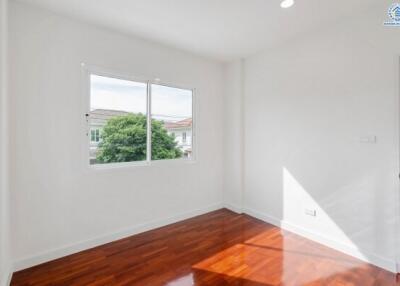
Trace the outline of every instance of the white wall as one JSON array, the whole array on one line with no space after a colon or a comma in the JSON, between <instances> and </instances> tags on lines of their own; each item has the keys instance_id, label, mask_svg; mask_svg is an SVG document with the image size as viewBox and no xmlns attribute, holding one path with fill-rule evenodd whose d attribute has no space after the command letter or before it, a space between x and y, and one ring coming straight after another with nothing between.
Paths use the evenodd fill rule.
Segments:
<instances>
[{"instance_id":1,"label":"white wall","mask_svg":"<svg viewBox=\"0 0 400 286\"><path fill-rule=\"evenodd\" d=\"M244 60L237 60L225 65L224 76L224 139L223 143L224 149L224 163L223 167L224 177L224 188L223 186L224 203L226 207L237 212L242 212L243 204L243 179L244 171L243 164L244 160L243 145L244 140L243 135L243 83L244 77L243 68Z\"/></svg>"},{"instance_id":2,"label":"white wall","mask_svg":"<svg viewBox=\"0 0 400 286\"><path fill-rule=\"evenodd\" d=\"M170 217L177 219L218 208L222 201L222 65L198 57L92 26L22 4L12 3L10 9L10 58L12 63L10 73L10 91L12 95L12 157L13 255L18 269L74 251L146 228L142 225L150 222L149 227L172 221ZM81 151L85 140L83 125L81 66L82 62L146 78L159 78L164 81L196 88L198 119L197 163L191 164L180 164L151 167L131 167L99 171L87 170Z\"/></svg>"},{"instance_id":3,"label":"white wall","mask_svg":"<svg viewBox=\"0 0 400 286\"><path fill-rule=\"evenodd\" d=\"M247 212L275 223L279 223L292 230L394 271L396 254L400 246L398 242L399 196L398 176L399 168L399 73L400 29L383 27L387 6L381 5L350 21L342 21L340 25L324 27L276 49L263 52L247 59L245 65L245 189L244 202ZM360 136L377 136L377 144L360 143ZM305 216L305 208L317 210L317 217Z\"/></svg>"},{"instance_id":4,"label":"white wall","mask_svg":"<svg viewBox=\"0 0 400 286\"><path fill-rule=\"evenodd\" d=\"M1 0L0 3L0 285L3 286L8 284L11 272L11 263L9 239L10 234L9 227L10 223L9 206L9 170L8 149L9 145L8 122L8 103L7 80L7 39L8 4L8 0Z\"/></svg>"}]
</instances>

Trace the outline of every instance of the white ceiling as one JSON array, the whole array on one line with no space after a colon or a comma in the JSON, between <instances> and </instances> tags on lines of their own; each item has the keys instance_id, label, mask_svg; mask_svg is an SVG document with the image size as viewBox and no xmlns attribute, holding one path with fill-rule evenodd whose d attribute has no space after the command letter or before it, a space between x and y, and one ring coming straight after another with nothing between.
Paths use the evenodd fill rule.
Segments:
<instances>
[{"instance_id":1,"label":"white ceiling","mask_svg":"<svg viewBox=\"0 0 400 286\"><path fill-rule=\"evenodd\" d=\"M384 1L380 0L296 0L294 7L287 9L280 8L280 0L55 0L21 0L19 1L41 6L54 11L117 30L198 54L216 59L225 61L247 56L263 49L284 43L298 35L349 16L372 5Z\"/></svg>"}]
</instances>

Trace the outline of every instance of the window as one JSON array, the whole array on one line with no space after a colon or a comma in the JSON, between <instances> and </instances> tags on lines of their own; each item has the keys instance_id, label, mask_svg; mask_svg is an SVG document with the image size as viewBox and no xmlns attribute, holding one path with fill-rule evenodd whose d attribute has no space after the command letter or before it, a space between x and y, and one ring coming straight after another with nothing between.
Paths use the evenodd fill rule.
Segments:
<instances>
[{"instance_id":1,"label":"window","mask_svg":"<svg viewBox=\"0 0 400 286\"><path fill-rule=\"evenodd\" d=\"M184 89L146 82L142 82L90 73L90 107L87 116L90 143L89 150L89 160L91 165L134 162L149 162L157 160L182 159L189 159L193 157L193 146L192 142L193 132L193 91L189 89Z\"/></svg>"},{"instance_id":2,"label":"window","mask_svg":"<svg viewBox=\"0 0 400 286\"><path fill-rule=\"evenodd\" d=\"M94 143L98 143L100 140L100 130L96 128L97 129L92 128L91 131L91 142Z\"/></svg>"}]
</instances>

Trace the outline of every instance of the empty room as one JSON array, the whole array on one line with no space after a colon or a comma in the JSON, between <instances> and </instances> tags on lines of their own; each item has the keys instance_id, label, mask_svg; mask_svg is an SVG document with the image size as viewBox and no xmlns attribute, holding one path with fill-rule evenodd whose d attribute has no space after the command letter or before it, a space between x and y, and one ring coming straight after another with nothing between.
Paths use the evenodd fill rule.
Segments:
<instances>
[{"instance_id":1,"label":"empty room","mask_svg":"<svg viewBox=\"0 0 400 286\"><path fill-rule=\"evenodd\" d=\"M400 2L388 0L0 0L0 286L225 286L400 286Z\"/></svg>"}]
</instances>

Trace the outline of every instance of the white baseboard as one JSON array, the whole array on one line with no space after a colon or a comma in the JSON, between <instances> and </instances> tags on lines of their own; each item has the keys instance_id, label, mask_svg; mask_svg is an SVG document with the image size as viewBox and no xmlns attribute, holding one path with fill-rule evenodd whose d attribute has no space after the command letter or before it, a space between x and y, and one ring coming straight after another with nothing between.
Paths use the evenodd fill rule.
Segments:
<instances>
[{"instance_id":1,"label":"white baseboard","mask_svg":"<svg viewBox=\"0 0 400 286\"><path fill-rule=\"evenodd\" d=\"M223 207L232 211L238 214L242 214L243 212L243 208L233 204L227 203L225 203L224 202Z\"/></svg>"},{"instance_id":2,"label":"white baseboard","mask_svg":"<svg viewBox=\"0 0 400 286\"><path fill-rule=\"evenodd\" d=\"M362 251L352 245L348 245L331 239L327 237L304 228L293 224L289 222L281 220L267 214L252 210L248 209L243 209L243 212L249 215L286 230L326 246L354 257L363 261L374 265L394 273L397 273L399 269L395 260L383 257L379 255L366 251Z\"/></svg>"},{"instance_id":3,"label":"white baseboard","mask_svg":"<svg viewBox=\"0 0 400 286\"><path fill-rule=\"evenodd\" d=\"M90 239L44 252L30 257L24 258L14 262L14 271L18 271L46 262L66 256L104 244L124 238L147 231L180 221L223 208L223 203L213 205L200 209L183 213L167 218L153 221L131 227L114 233L101 236Z\"/></svg>"}]
</instances>

